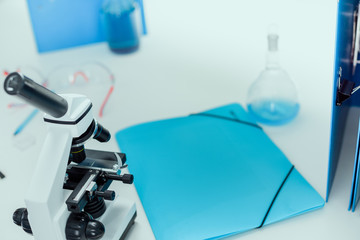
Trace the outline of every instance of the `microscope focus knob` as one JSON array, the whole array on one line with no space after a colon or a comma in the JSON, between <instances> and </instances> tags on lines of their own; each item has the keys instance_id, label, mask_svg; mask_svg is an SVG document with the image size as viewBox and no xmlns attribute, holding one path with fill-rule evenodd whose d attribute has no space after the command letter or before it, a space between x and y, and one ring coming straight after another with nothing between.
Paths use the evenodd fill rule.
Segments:
<instances>
[{"instance_id":1,"label":"microscope focus knob","mask_svg":"<svg viewBox=\"0 0 360 240\"><path fill-rule=\"evenodd\" d=\"M16 225L21 226L21 219L23 214L26 209L27 208L20 208L16 210L13 214L13 221Z\"/></svg>"},{"instance_id":2,"label":"microscope focus knob","mask_svg":"<svg viewBox=\"0 0 360 240\"><path fill-rule=\"evenodd\" d=\"M105 232L105 228L103 224L100 222L96 220L90 220L87 225L86 229L85 234L88 240L95 240L99 239L103 236Z\"/></svg>"},{"instance_id":3,"label":"microscope focus knob","mask_svg":"<svg viewBox=\"0 0 360 240\"><path fill-rule=\"evenodd\" d=\"M105 233L105 228L103 224L99 221L95 220L93 220L90 214L83 212L79 213L71 213L67 221L65 230L66 238L68 240L94 240L101 239Z\"/></svg>"},{"instance_id":4,"label":"microscope focus knob","mask_svg":"<svg viewBox=\"0 0 360 240\"><path fill-rule=\"evenodd\" d=\"M22 227L24 231L30 234L32 234L32 232L28 217L28 212L26 208L18 208L13 214L13 220L15 224Z\"/></svg>"}]
</instances>

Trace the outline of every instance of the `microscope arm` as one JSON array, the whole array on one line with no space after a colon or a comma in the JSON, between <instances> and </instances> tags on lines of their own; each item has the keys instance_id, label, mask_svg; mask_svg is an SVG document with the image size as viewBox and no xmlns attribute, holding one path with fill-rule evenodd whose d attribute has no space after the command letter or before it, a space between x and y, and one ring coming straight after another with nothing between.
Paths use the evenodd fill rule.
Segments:
<instances>
[{"instance_id":1,"label":"microscope arm","mask_svg":"<svg viewBox=\"0 0 360 240\"><path fill-rule=\"evenodd\" d=\"M65 235L64 230L69 213L63 210L66 206L64 202L70 191L64 192L62 189L67 166L67 162L71 146L72 138L71 132L69 131L50 128L45 140L35 171L26 196L25 201L28 211L28 217L34 237L38 240L48 240L50 235L54 237L51 239L65 239Z\"/></svg>"}]
</instances>

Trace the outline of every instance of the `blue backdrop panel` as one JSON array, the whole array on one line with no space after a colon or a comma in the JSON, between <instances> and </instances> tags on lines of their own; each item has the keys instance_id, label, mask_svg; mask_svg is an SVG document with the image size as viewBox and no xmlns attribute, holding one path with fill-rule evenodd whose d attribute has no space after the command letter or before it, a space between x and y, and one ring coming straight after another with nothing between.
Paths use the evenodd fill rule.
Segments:
<instances>
[{"instance_id":1,"label":"blue backdrop panel","mask_svg":"<svg viewBox=\"0 0 360 240\"><path fill-rule=\"evenodd\" d=\"M101 13L100 12L102 0L27 0L31 21L33 26L33 30L38 50L40 53L50 51L72 47L99 42L104 41L105 40L100 17Z\"/></svg>"}]
</instances>

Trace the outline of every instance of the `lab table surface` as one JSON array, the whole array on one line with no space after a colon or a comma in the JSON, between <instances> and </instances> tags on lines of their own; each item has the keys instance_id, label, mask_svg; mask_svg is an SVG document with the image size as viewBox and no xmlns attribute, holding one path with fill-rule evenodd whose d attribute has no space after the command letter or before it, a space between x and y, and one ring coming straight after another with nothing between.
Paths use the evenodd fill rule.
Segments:
<instances>
[{"instance_id":1,"label":"lab table surface","mask_svg":"<svg viewBox=\"0 0 360 240\"><path fill-rule=\"evenodd\" d=\"M32 66L41 70L46 77L56 67L64 64L73 65L94 61L104 63L115 75L115 88L101 118L94 114L98 121L114 135L119 130L138 123L187 115L234 102L242 104L245 108L247 89L265 66L266 38L268 25L275 22L279 25L281 64L288 72L298 89L300 105L299 115L289 124L278 127L263 126L265 131L315 189L325 198L328 166L333 82L335 37L337 1L320 0L316 1L305 0L243 1L230 0L222 1L177 1L155 0L144 1L149 35L142 37L140 49L133 54L119 55L110 52L105 42L53 52L38 54L25 1L0 0L0 69L15 69L19 66ZM7 176L0 180L0 218L1 240L33 239L12 222L12 212L19 207L24 207L24 199L46 135L46 128L39 112L19 135L13 136L14 131L32 110L31 106L15 109L7 108L15 99L0 90L1 134L1 151L0 170ZM360 214L347 211L353 161L353 157L344 150L341 157L349 160L339 165L330 199L322 209L228 238L232 240L239 239L359 239ZM127 239L132 240L155 239L134 186L114 182L111 188L122 196L132 200L137 204L138 214L135 224L129 232ZM89 142L85 147L112 151L120 151L113 137L107 144ZM88 88L89 97L97 99L103 93L101 88Z\"/></svg>"}]
</instances>

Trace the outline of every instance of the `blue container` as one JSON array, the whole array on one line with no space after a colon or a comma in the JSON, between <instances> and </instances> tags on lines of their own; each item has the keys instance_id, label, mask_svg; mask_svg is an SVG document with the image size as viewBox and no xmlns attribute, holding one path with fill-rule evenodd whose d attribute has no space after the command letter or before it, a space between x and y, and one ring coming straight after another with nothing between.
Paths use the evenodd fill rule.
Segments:
<instances>
[{"instance_id":1,"label":"blue container","mask_svg":"<svg viewBox=\"0 0 360 240\"><path fill-rule=\"evenodd\" d=\"M137 25L138 21L137 16L137 6L134 0L105 0L102 7L104 18L104 24L105 36L109 46L112 51L116 53L131 53L135 51L139 48L140 40L140 33Z\"/></svg>"}]
</instances>

